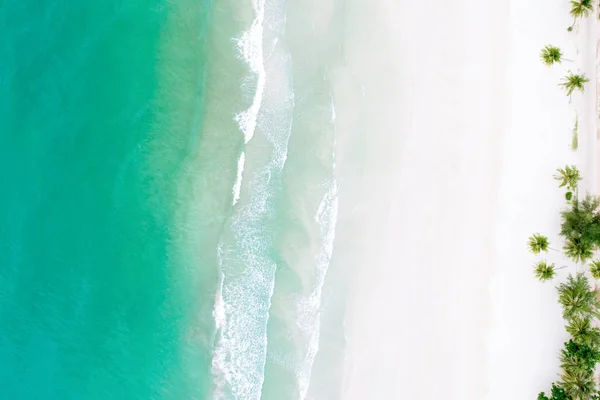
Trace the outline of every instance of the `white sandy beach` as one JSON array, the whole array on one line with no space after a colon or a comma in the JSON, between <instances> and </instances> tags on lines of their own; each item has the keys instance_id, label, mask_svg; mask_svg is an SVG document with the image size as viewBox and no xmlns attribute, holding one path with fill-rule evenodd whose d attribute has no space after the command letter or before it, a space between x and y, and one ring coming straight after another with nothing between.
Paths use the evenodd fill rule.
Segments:
<instances>
[{"instance_id":1,"label":"white sandy beach","mask_svg":"<svg viewBox=\"0 0 600 400\"><path fill-rule=\"evenodd\" d=\"M372 4L355 5L349 11L349 25L354 27L346 69L340 68L337 98L344 98L358 82L365 87L360 118L365 118L372 127L365 150L367 167L362 183L363 200L344 210L343 206L344 185L340 190L340 223L354 225L362 248L360 266L349 286L351 300L346 320L348 351L345 363L341 398L346 399L455 399L459 400L534 399L540 391L547 391L559 370L557 356L565 334L553 284L537 282L531 270L536 257L526 252L526 238L535 231L547 234L556 246L563 196L552 176L557 168L574 162L584 174L583 190L597 190L596 141L596 21L593 17L579 23L575 32L567 33L569 4L568 0L487 2L464 0L419 2L378 0ZM568 69L587 73L591 80L584 95L575 92L571 104L557 84ZM548 68L538 59L541 48L547 44L558 45L572 62ZM340 129L355 127L357 103L338 101ZM579 151L571 152L570 147L575 111L579 116Z\"/></svg>"}]
</instances>

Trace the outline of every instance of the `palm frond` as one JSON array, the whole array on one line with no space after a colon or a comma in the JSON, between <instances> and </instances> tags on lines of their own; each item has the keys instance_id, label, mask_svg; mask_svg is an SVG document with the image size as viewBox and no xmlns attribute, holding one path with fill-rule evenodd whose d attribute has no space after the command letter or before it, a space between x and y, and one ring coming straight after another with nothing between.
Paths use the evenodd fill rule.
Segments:
<instances>
[{"instance_id":1,"label":"palm frond","mask_svg":"<svg viewBox=\"0 0 600 400\"><path fill-rule=\"evenodd\" d=\"M575 278L570 274L566 281L558 285L559 303L563 309L563 319L570 320L577 317L585 319L600 316L600 303L597 299L594 292L590 286L587 278L583 274L579 273Z\"/></svg>"},{"instance_id":2,"label":"palm frond","mask_svg":"<svg viewBox=\"0 0 600 400\"><path fill-rule=\"evenodd\" d=\"M584 87L585 83L589 82L589 79L583 74L574 74L570 72L567 76L565 76L559 86L561 86L565 89L567 97L572 95L573 91L578 90L584 93Z\"/></svg>"},{"instance_id":3,"label":"palm frond","mask_svg":"<svg viewBox=\"0 0 600 400\"><path fill-rule=\"evenodd\" d=\"M563 247L564 254L576 262L584 262L588 260L593 257L594 244L586 239L579 237L568 237Z\"/></svg>"},{"instance_id":4,"label":"palm frond","mask_svg":"<svg viewBox=\"0 0 600 400\"><path fill-rule=\"evenodd\" d=\"M528 246L531 252L535 254L539 254L541 252L547 252L549 245L549 241L547 237L542 235L538 233L535 233L528 238Z\"/></svg>"},{"instance_id":5,"label":"palm frond","mask_svg":"<svg viewBox=\"0 0 600 400\"><path fill-rule=\"evenodd\" d=\"M554 264L549 264L545 261L541 261L535 264L534 272L535 276L541 281L545 281L550 280L554 277L556 273Z\"/></svg>"},{"instance_id":6,"label":"palm frond","mask_svg":"<svg viewBox=\"0 0 600 400\"><path fill-rule=\"evenodd\" d=\"M570 190L574 190L578 187L578 182L583 179L578 168L574 165L567 165L563 168L557 168L558 175L554 175L554 179L560 182L559 187L566 187Z\"/></svg>"},{"instance_id":7,"label":"palm frond","mask_svg":"<svg viewBox=\"0 0 600 400\"><path fill-rule=\"evenodd\" d=\"M540 55L542 61L545 65L550 66L556 63L561 63L562 59L562 51L557 46L547 45L541 50Z\"/></svg>"},{"instance_id":8,"label":"palm frond","mask_svg":"<svg viewBox=\"0 0 600 400\"><path fill-rule=\"evenodd\" d=\"M593 10L594 6L592 0L571 0L571 6L570 15L575 18L588 17Z\"/></svg>"},{"instance_id":9,"label":"palm frond","mask_svg":"<svg viewBox=\"0 0 600 400\"><path fill-rule=\"evenodd\" d=\"M565 327L567 331L571 336L574 342L580 344L596 347L596 348L600 346L600 329L592 326L592 323L590 317L583 317L577 316L570 319L567 323Z\"/></svg>"},{"instance_id":10,"label":"palm frond","mask_svg":"<svg viewBox=\"0 0 600 400\"><path fill-rule=\"evenodd\" d=\"M581 369L574 368L570 368L563 371L561 378L560 387L565 390L568 395L573 399L589 399L596 391L596 383L593 374Z\"/></svg>"},{"instance_id":11,"label":"palm frond","mask_svg":"<svg viewBox=\"0 0 600 400\"><path fill-rule=\"evenodd\" d=\"M593 278L593 279L598 280L600 279L600 260L596 260L592 262L591 262L589 268L590 266L590 272Z\"/></svg>"},{"instance_id":12,"label":"palm frond","mask_svg":"<svg viewBox=\"0 0 600 400\"><path fill-rule=\"evenodd\" d=\"M574 239L587 241L596 245L600 244L600 216L598 209L600 202L599 197L587 194L583 201L576 198L570 202L569 207L561 212L561 226L560 235L567 239Z\"/></svg>"}]
</instances>

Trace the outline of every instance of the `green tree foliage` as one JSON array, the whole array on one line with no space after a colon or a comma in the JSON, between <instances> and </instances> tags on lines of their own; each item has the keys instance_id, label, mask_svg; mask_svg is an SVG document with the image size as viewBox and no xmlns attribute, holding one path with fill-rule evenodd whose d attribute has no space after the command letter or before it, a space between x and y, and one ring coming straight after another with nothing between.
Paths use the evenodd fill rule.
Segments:
<instances>
[{"instance_id":1,"label":"green tree foliage","mask_svg":"<svg viewBox=\"0 0 600 400\"><path fill-rule=\"evenodd\" d=\"M579 181L583 179L578 168L574 165L566 165L565 168L561 168L557 169L558 175L553 176L555 179L561 182L559 187L566 187L570 190L576 190Z\"/></svg>"},{"instance_id":2,"label":"green tree foliage","mask_svg":"<svg viewBox=\"0 0 600 400\"><path fill-rule=\"evenodd\" d=\"M568 191L567 193L566 191L565 197L567 201L571 201L573 197L573 193L572 191Z\"/></svg>"},{"instance_id":3,"label":"green tree foliage","mask_svg":"<svg viewBox=\"0 0 600 400\"><path fill-rule=\"evenodd\" d=\"M552 392L552 400L569 400L568 396L565 390L553 384L552 387L551 394Z\"/></svg>"},{"instance_id":4,"label":"green tree foliage","mask_svg":"<svg viewBox=\"0 0 600 400\"><path fill-rule=\"evenodd\" d=\"M547 252L550 243L547 237L542 235L538 233L535 233L528 238L528 246L531 252L535 254L539 254L541 252Z\"/></svg>"},{"instance_id":5,"label":"green tree foliage","mask_svg":"<svg viewBox=\"0 0 600 400\"><path fill-rule=\"evenodd\" d=\"M591 262L589 268L590 266L590 272L593 278L593 279L597 280L600 279L600 260L596 260L596 261Z\"/></svg>"},{"instance_id":6,"label":"green tree foliage","mask_svg":"<svg viewBox=\"0 0 600 400\"><path fill-rule=\"evenodd\" d=\"M574 275L569 275L566 281L557 286L558 295L564 318L566 320L565 327L571 337L560 353L561 372L559 381L552 384L550 396L543 392L538 394L537 400L600 400L600 395L594 375L597 366L600 362L600 328L594 327L593 322L600 317L600 303L586 276L582 272ZM561 212L561 227L560 234L564 239L563 253L577 262L583 262L593 257L594 251L600 244L600 198L588 195L582 200L576 195L570 197L567 209ZM560 186L569 188L569 192L576 190L581 177L576 167L567 165L564 169L558 169L559 174L554 178L560 181ZM550 245L547 237L537 233L530 236L528 240L529 250L535 254L546 252ZM552 279L555 275L554 264L549 264L544 260L537 263L534 270L536 277L542 281ZM593 279L600 279L600 260L594 260L588 266Z\"/></svg>"},{"instance_id":7,"label":"green tree foliage","mask_svg":"<svg viewBox=\"0 0 600 400\"><path fill-rule=\"evenodd\" d=\"M567 29L571 32L578 18L588 17L593 10L593 4L592 0L571 0L571 7L570 14L574 19L573 24Z\"/></svg>"},{"instance_id":8,"label":"green tree foliage","mask_svg":"<svg viewBox=\"0 0 600 400\"><path fill-rule=\"evenodd\" d=\"M541 261L536 263L534 271L535 276L541 281L545 281L553 279L556 274L554 264L549 264L545 261Z\"/></svg>"},{"instance_id":9,"label":"green tree foliage","mask_svg":"<svg viewBox=\"0 0 600 400\"><path fill-rule=\"evenodd\" d=\"M552 385L551 392L551 396L549 399L543 392L539 394L537 400L571 400L568 396L565 390L553 383Z\"/></svg>"},{"instance_id":10,"label":"green tree foliage","mask_svg":"<svg viewBox=\"0 0 600 400\"><path fill-rule=\"evenodd\" d=\"M584 262L593 257L594 253L593 254L594 244L587 240L580 238L567 238L567 239L563 247L564 253L575 262Z\"/></svg>"},{"instance_id":11,"label":"green tree foliage","mask_svg":"<svg viewBox=\"0 0 600 400\"><path fill-rule=\"evenodd\" d=\"M585 275L580 273L575 276L569 275L567 282L558 285L559 301L563 309L563 316L567 321L566 330L571 335L571 339L564 343L564 348L561 352L560 357L562 371L559 382L552 384L551 397L542 392L538 396L538 400L598 400L598 391L594 376L595 367L600 361L600 330L592 326L592 318L597 318L600 311L600 304Z\"/></svg>"},{"instance_id":12,"label":"green tree foliage","mask_svg":"<svg viewBox=\"0 0 600 400\"><path fill-rule=\"evenodd\" d=\"M569 208L561 212L561 217L562 221L561 226L560 235L566 239L575 239L586 242L589 242L596 246L600 245L600 215L598 211L600 204L600 199L596 196L588 195L582 200L575 199L569 204Z\"/></svg>"},{"instance_id":13,"label":"green tree foliage","mask_svg":"<svg viewBox=\"0 0 600 400\"><path fill-rule=\"evenodd\" d=\"M558 85L563 87L566 92L566 96L571 96L575 90L579 90L580 92L584 92L585 87L585 83L589 82L589 79L583 74L574 74L570 71L569 74L563 78L562 82Z\"/></svg>"},{"instance_id":14,"label":"green tree foliage","mask_svg":"<svg viewBox=\"0 0 600 400\"><path fill-rule=\"evenodd\" d=\"M565 343L565 347L561 353L561 368L565 369L582 369L591 373L592 373L597 363L600 362L600 353L595 346L591 346L584 344L576 343L572 339Z\"/></svg>"},{"instance_id":15,"label":"green tree foliage","mask_svg":"<svg viewBox=\"0 0 600 400\"><path fill-rule=\"evenodd\" d=\"M564 389L566 393L571 399L584 400L591 399L593 395L597 392L596 385L593 374L583 369L572 368L564 370L560 376L561 378L560 387Z\"/></svg>"},{"instance_id":16,"label":"green tree foliage","mask_svg":"<svg viewBox=\"0 0 600 400\"><path fill-rule=\"evenodd\" d=\"M576 317L587 318L600 316L600 303L596 298L595 293L590 286L588 279L582 273L578 273L575 278L571 275L567 278L567 282L562 283L558 285L559 302L563 309L563 317L566 321Z\"/></svg>"},{"instance_id":17,"label":"green tree foliage","mask_svg":"<svg viewBox=\"0 0 600 400\"><path fill-rule=\"evenodd\" d=\"M588 17L593 10L594 6L592 0L571 0L572 7L570 11L570 15L575 18L579 18Z\"/></svg>"},{"instance_id":18,"label":"green tree foliage","mask_svg":"<svg viewBox=\"0 0 600 400\"><path fill-rule=\"evenodd\" d=\"M600 329L592 326L591 317L582 317L578 316L568 320L565 328L571 336L573 341L578 344L590 346L596 348L600 348Z\"/></svg>"},{"instance_id":19,"label":"green tree foliage","mask_svg":"<svg viewBox=\"0 0 600 400\"><path fill-rule=\"evenodd\" d=\"M547 45L541 50L540 55L542 61L545 65L550 66L556 63L561 63L563 59L562 51L557 46Z\"/></svg>"}]
</instances>

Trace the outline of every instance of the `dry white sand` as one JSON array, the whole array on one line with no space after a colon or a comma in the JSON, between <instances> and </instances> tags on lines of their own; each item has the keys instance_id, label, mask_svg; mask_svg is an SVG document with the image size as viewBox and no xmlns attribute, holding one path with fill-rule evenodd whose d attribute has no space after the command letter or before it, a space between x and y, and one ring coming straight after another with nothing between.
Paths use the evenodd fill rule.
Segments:
<instances>
[{"instance_id":1,"label":"dry white sand","mask_svg":"<svg viewBox=\"0 0 600 400\"><path fill-rule=\"evenodd\" d=\"M340 195L340 222L357 228L355 243L362 243L361 254L353 259L359 266L349 286L351 297L346 318L348 349L342 386L342 399L534 399L539 391L548 389L558 370L557 355L565 336L553 284L536 282L531 269L536 257L527 253L526 238L535 231L547 234L557 247L558 213L565 202L552 176L557 168L569 163L577 164L587 178L582 190L593 189L596 181L595 52L595 19L580 23L578 32L567 33L569 2L561 0L497 1L458 0L408 1L375 0L349 3L348 64L339 70L337 99L352 98L351 87L364 86L364 101L359 106L350 100L338 102L340 128L370 127L364 146L365 162L364 181L356 183L364 197L349 210L343 210L343 178ZM567 68L588 73L594 80L585 95L575 93L571 105L557 84ZM541 64L538 52L546 44L559 45L574 63L548 68ZM575 109L579 114L579 151L571 152L570 146Z\"/></svg>"}]
</instances>

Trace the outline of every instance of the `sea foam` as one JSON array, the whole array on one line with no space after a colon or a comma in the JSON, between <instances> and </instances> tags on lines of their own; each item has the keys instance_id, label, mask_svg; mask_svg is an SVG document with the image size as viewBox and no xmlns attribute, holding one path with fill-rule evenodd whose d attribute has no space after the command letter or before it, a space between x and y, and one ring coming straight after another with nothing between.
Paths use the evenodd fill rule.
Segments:
<instances>
[{"instance_id":1,"label":"sea foam","mask_svg":"<svg viewBox=\"0 0 600 400\"><path fill-rule=\"evenodd\" d=\"M241 56L247 63L257 82L252 103L248 109L235 117L244 135L246 148L238 160L237 179L233 189L234 213L226 225L219 246L219 265L223 274L222 286L216 296L214 317L217 328L217 339L213 356L212 371L215 388L214 399L258 400L261 396L267 348L267 329L276 265L272 258L272 231L269 226L274 214L273 199L279 184L281 172L287 157L287 145L291 129L294 100L291 81L291 61L288 51L274 49L269 60L269 65L265 67L262 47L265 19L265 0L254 0L252 5L256 16L250 28L236 43ZM245 167L245 161L252 159L252 170ZM243 186L245 194L239 198ZM256 145L252 145L256 139L260 139ZM275 9L269 3L269 10Z\"/></svg>"},{"instance_id":2,"label":"sea foam","mask_svg":"<svg viewBox=\"0 0 600 400\"><path fill-rule=\"evenodd\" d=\"M253 0L252 3L255 14L255 18L250 29L246 32L236 41L237 47L242 57L246 61L252 72L256 74L257 83L255 92L252 103L248 109L236 115L236 120L239 124L244 135L245 143L248 143L254 135L256 128L258 115L263 99L266 77L266 73L264 63L263 41L265 13L265 0Z\"/></svg>"},{"instance_id":3,"label":"sea foam","mask_svg":"<svg viewBox=\"0 0 600 400\"><path fill-rule=\"evenodd\" d=\"M242 152L238 160L236 181L233 188L233 205L235 206L238 201L240 197L241 188L245 161L245 154L246 153Z\"/></svg>"}]
</instances>

